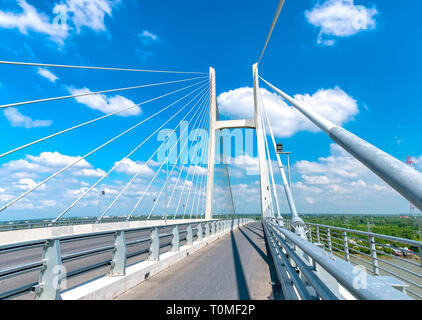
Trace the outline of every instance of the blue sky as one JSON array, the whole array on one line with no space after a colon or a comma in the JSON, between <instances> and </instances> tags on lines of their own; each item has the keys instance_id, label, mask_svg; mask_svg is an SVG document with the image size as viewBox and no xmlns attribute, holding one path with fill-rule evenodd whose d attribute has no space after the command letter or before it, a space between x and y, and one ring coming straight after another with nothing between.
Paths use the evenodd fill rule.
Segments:
<instances>
[{"instance_id":1,"label":"blue sky","mask_svg":"<svg viewBox=\"0 0 422 320\"><path fill-rule=\"evenodd\" d=\"M250 117L251 113L252 64L259 58L278 1L136 1L98 0L28 1L0 0L0 60L36 62L62 64L208 72L210 65L216 69L219 104L223 119ZM398 6L393 0L321 0L291 1L287 0L260 66L260 75L287 93L308 104L330 119L403 161L406 156L413 156L417 170L422 168L421 132L420 127L422 23L418 13L422 5L415 1L404 1ZM277 137L292 153L293 192L300 212L383 213L409 212L408 203L340 149L326 136L269 91L263 91L264 102L269 111ZM0 204L6 203L73 159L84 154L183 95L179 94L133 109L130 116L115 116L31 147L0 159ZM115 110L119 105L129 106L190 84L179 83L160 87L139 89L104 95L96 108L90 100L77 101L73 99L24 106L0 111L1 153L26 143ZM52 69L0 65L0 104L65 95L84 89L94 91L189 78L197 75ZM55 216L145 137L178 110L170 109L144 125L81 164L78 171L53 180L27 200L19 202L1 213L1 219ZM132 167L112 175L89 194L85 202L71 210L68 215L95 215L105 207L131 178L136 170L154 151L158 141L155 137L130 158ZM247 166L256 166L256 158L252 154L243 164L230 166L236 206L239 212L256 212L258 208L256 175L244 175ZM125 214L148 183L159 164L153 163L131 193L122 198L113 214ZM148 212L166 177L160 176L148 195L144 211ZM54 23L62 12L66 12L66 30L54 28ZM182 119L182 113L165 127L172 128ZM109 190L100 203L98 192L103 189ZM285 213L287 208L280 189L280 200ZM161 202L156 213L163 211Z\"/></svg>"}]
</instances>

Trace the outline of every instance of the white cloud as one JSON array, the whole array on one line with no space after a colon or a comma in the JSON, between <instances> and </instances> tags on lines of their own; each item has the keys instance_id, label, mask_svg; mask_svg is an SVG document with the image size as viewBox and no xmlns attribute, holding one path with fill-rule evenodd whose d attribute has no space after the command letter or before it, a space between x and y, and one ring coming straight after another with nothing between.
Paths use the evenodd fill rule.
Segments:
<instances>
[{"instance_id":1,"label":"white cloud","mask_svg":"<svg viewBox=\"0 0 422 320\"><path fill-rule=\"evenodd\" d=\"M106 31L105 20L106 15L111 17L113 7L121 0L66 0L55 5L50 16L41 12L24 0L17 0L18 9L6 11L0 10L0 28L12 29L17 28L22 34L27 35L29 30L38 33L48 35L54 41L62 45L64 40L69 37L71 31L76 29L76 33L80 33L82 28L87 28L97 32Z\"/></svg>"},{"instance_id":2,"label":"white cloud","mask_svg":"<svg viewBox=\"0 0 422 320\"><path fill-rule=\"evenodd\" d=\"M145 30L143 30L138 36L142 45L142 46L136 49L136 52L139 57L145 62L149 57L153 56L153 52L151 51L151 47L155 44L160 42L160 39L158 35L149 31Z\"/></svg>"},{"instance_id":3,"label":"white cloud","mask_svg":"<svg viewBox=\"0 0 422 320\"><path fill-rule=\"evenodd\" d=\"M36 186L37 184L33 179L27 178L21 178L23 179L19 179L18 181L14 183L17 188L22 190L25 191L30 189ZM40 188L41 190L44 189L45 189L45 185L42 185Z\"/></svg>"},{"instance_id":4,"label":"white cloud","mask_svg":"<svg viewBox=\"0 0 422 320\"><path fill-rule=\"evenodd\" d=\"M334 39L324 39L324 36L344 37L353 35L363 30L375 29L376 23L374 17L378 12L375 7L371 8L367 8L361 5L355 5L353 0L325 0L327 1L317 3L312 9L305 12L305 15L309 23L321 29L318 38L318 43L330 46L334 45Z\"/></svg>"},{"instance_id":5,"label":"white cloud","mask_svg":"<svg viewBox=\"0 0 422 320\"><path fill-rule=\"evenodd\" d=\"M84 168L82 169L77 171L73 173L74 176L83 177L102 177L107 173L101 169L94 169Z\"/></svg>"},{"instance_id":6,"label":"white cloud","mask_svg":"<svg viewBox=\"0 0 422 320\"><path fill-rule=\"evenodd\" d=\"M150 45L155 42L159 41L159 37L158 35L146 30L142 30L144 31L140 34L139 33L139 37L141 41L144 45Z\"/></svg>"},{"instance_id":7,"label":"white cloud","mask_svg":"<svg viewBox=\"0 0 422 320\"><path fill-rule=\"evenodd\" d=\"M352 119L359 112L356 100L338 87L332 89L321 89L312 95L306 94L298 94L294 96L295 99L311 108L334 123L340 125ZM261 94L275 135L279 137L289 137L300 131L307 131L316 132L320 130L317 127L296 110L284 102L280 96L265 89L261 89ZM253 118L254 107L253 88L245 87L222 93L218 97L219 109L221 113L234 118Z\"/></svg>"},{"instance_id":8,"label":"white cloud","mask_svg":"<svg viewBox=\"0 0 422 320\"><path fill-rule=\"evenodd\" d=\"M302 206L309 204L314 204L320 211L327 207L330 212L337 210L341 210L341 212L358 212L363 209L366 212L378 212L396 210L401 213L400 208L407 202L383 181L339 146L335 144L331 144L330 156L325 157L321 157L316 161L308 161L304 160L296 162L293 168L295 172L300 174L301 179L292 185L294 197L302 202ZM310 203L308 198L313 198Z\"/></svg>"},{"instance_id":9,"label":"white cloud","mask_svg":"<svg viewBox=\"0 0 422 320\"><path fill-rule=\"evenodd\" d=\"M15 108L8 108L4 110L4 114L13 127L23 127L28 129L31 128L42 127L46 127L51 126L52 122L51 120L34 120L29 117L24 115L21 113Z\"/></svg>"},{"instance_id":10,"label":"white cloud","mask_svg":"<svg viewBox=\"0 0 422 320\"><path fill-rule=\"evenodd\" d=\"M151 176L155 173L154 172L147 164L145 167L145 162L137 161L136 162L130 159L127 159L116 168L116 172L123 173L130 175L135 175L138 171L142 169L141 173L139 174L142 176ZM114 165L118 164L118 162L115 162Z\"/></svg>"},{"instance_id":11,"label":"white cloud","mask_svg":"<svg viewBox=\"0 0 422 320\"><path fill-rule=\"evenodd\" d=\"M78 163L51 180L10 207L6 212L7 218L12 217L19 218L19 215L35 218L41 214L45 217L55 217L78 197L88 190L97 179L105 175L105 171L92 165L86 159L82 159L78 156L65 155L58 152L44 152L38 155L26 155L23 159L13 160L0 165L0 201L2 205L14 199L24 192L35 186L44 179L68 165L80 159ZM84 216L90 211L92 216L98 214L99 208L104 209L122 189L128 181L128 177L115 181L112 175L91 190L82 201L77 204L67 216ZM144 191L147 183L137 178L128 190L123 195L113 208L113 213L129 212L133 207L134 203ZM147 211L152 204L151 196L157 196L162 186L162 181L158 181L157 185L152 185L145 198L142 208ZM133 174L144 162L128 160L129 166L124 170ZM152 175L154 172L150 167L146 167L144 175ZM105 196L101 195L101 190L105 190ZM156 165L155 161L150 165ZM42 213L38 211L44 209Z\"/></svg>"},{"instance_id":12,"label":"white cloud","mask_svg":"<svg viewBox=\"0 0 422 320\"><path fill-rule=\"evenodd\" d=\"M188 174L193 175L195 172L195 175L206 175L207 173L207 168L205 167L206 168L196 165L192 165L188 167L184 167L183 170L187 172Z\"/></svg>"},{"instance_id":13,"label":"white cloud","mask_svg":"<svg viewBox=\"0 0 422 320\"><path fill-rule=\"evenodd\" d=\"M305 197L306 202L307 202L311 204L315 203L315 200L311 197Z\"/></svg>"},{"instance_id":14,"label":"white cloud","mask_svg":"<svg viewBox=\"0 0 422 320\"><path fill-rule=\"evenodd\" d=\"M41 174L42 173L49 173L54 172L71 164L82 158L78 156L75 157L61 154L58 152L43 152L38 156L27 155L25 159L13 160L3 165L3 167L8 171L8 175L15 178L27 178L31 176L34 177L34 172ZM106 173L101 169L96 169L84 159L83 159L73 165L68 171L70 174L77 177L85 177L89 178L96 177L102 177ZM73 180L69 183L74 183L78 181Z\"/></svg>"},{"instance_id":15,"label":"white cloud","mask_svg":"<svg viewBox=\"0 0 422 320\"><path fill-rule=\"evenodd\" d=\"M53 168L66 166L81 158L82 157L76 156L77 157L64 155L57 152L42 152L39 156L35 156L29 155L27 157L31 162L31 163L46 167L53 167ZM81 160L73 166L80 168L90 168L93 166L84 159Z\"/></svg>"},{"instance_id":16,"label":"white cloud","mask_svg":"<svg viewBox=\"0 0 422 320\"><path fill-rule=\"evenodd\" d=\"M321 185L328 184L331 182L329 178L326 176L314 176L302 175L302 178L306 184L315 185Z\"/></svg>"},{"instance_id":17,"label":"white cloud","mask_svg":"<svg viewBox=\"0 0 422 320\"><path fill-rule=\"evenodd\" d=\"M54 83L58 78L58 77L48 70L44 68L38 68L38 74L45 78L49 80L49 81Z\"/></svg>"},{"instance_id":18,"label":"white cloud","mask_svg":"<svg viewBox=\"0 0 422 320\"><path fill-rule=\"evenodd\" d=\"M22 10L21 12L17 13L9 11L0 11L0 27L3 28L13 29L16 28L23 34L28 34L28 30L48 35L55 41L60 42L68 36L67 31L56 26L49 22L49 17L42 13L39 13L36 8L29 4L24 0L18 0L17 3Z\"/></svg>"},{"instance_id":19,"label":"white cloud","mask_svg":"<svg viewBox=\"0 0 422 320\"><path fill-rule=\"evenodd\" d=\"M72 21L76 28L78 33L80 32L82 27L86 27L95 31L105 31L106 29L104 21L105 15L112 16L112 8L118 1L98 0L66 0L64 4L59 4L56 6L62 6L70 14Z\"/></svg>"},{"instance_id":20,"label":"white cloud","mask_svg":"<svg viewBox=\"0 0 422 320\"><path fill-rule=\"evenodd\" d=\"M141 114L142 111L140 107L138 106L132 101L122 96L118 95L112 97L108 97L103 94L98 94L94 95L88 95L84 96L76 97L76 101L87 106L92 109L100 111L107 114L110 113L129 108L132 108L117 115L124 116L133 116ZM87 88L78 89L71 87L67 87L68 90L72 95L88 93L93 92Z\"/></svg>"}]
</instances>

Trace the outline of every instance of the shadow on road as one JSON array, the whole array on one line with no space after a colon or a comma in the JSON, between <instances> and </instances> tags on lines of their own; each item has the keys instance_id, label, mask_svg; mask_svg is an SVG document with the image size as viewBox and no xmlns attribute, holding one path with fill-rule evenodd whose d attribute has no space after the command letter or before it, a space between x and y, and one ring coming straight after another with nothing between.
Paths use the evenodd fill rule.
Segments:
<instances>
[{"instance_id":1,"label":"shadow on road","mask_svg":"<svg viewBox=\"0 0 422 320\"><path fill-rule=\"evenodd\" d=\"M264 239L264 237L255 231L251 229L247 226L245 225L246 226L242 226L247 229L251 232L255 234L261 238ZM256 227L255 229L257 229Z\"/></svg>"},{"instance_id":2,"label":"shadow on road","mask_svg":"<svg viewBox=\"0 0 422 320\"><path fill-rule=\"evenodd\" d=\"M261 257L264 261L268 263L268 258L267 256L254 242L241 228L238 229L246 239L257 252Z\"/></svg>"},{"instance_id":3,"label":"shadow on road","mask_svg":"<svg viewBox=\"0 0 422 320\"><path fill-rule=\"evenodd\" d=\"M263 232L263 229L257 227L253 225L250 224L247 226L255 229L261 232Z\"/></svg>"},{"instance_id":4,"label":"shadow on road","mask_svg":"<svg viewBox=\"0 0 422 320\"><path fill-rule=\"evenodd\" d=\"M278 278L276 274L274 265L271 257L264 253L244 231L240 228L238 229L251 245L264 260L267 264L269 268L270 276L272 284L272 290L273 294L272 298L276 300L285 300L281 290ZM249 228L250 227L254 228L261 231L263 230L251 225L245 226L247 225L243 226L243 227L256 234L265 240L266 252L270 252L268 246L267 242L265 238Z\"/></svg>"},{"instance_id":5,"label":"shadow on road","mask_svg":"<svg viewBox=\"0 0 422 320\"><path fill-rule=\"evenodd\" d=\"M231 238L233 254L235 270L237 287L238 290L239 300L250 300L250 295L246 280L246 279L241 262L239 253L238 249L234 236L233 231L231 231Z\"/></svg>"}]
</instances>

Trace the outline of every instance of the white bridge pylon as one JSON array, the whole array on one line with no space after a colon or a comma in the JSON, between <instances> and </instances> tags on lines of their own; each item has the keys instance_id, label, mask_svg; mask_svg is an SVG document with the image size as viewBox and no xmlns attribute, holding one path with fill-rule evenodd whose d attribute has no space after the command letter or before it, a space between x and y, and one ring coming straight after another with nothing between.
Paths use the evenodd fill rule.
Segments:
<instances>
[{"instance_id":1,"label":"white bridge pylon","mask_svg":"<svg viewBox=\"0 0 422 320\"><path fill-rule=\"evenodd\" d=\"M253 67L254 97L254 119L228 120L217 120L217 115L218 111L216 93L216 83L215 70L210 67L210 115L208 155L208 164L207 181L206 198L205 219L213 219L213 210L212 206L213 202L214 176L216 143L216 132L225 129L245 128L255 129L257 141L257 147L259 162L260 190L261 197L261 213L263 217L267 217L272 216L270 203L271 199L268 169L265 150L264 131L262 126L263 122L261 113L262 109L261 102L259 98L259 86L258 67L256 63Z\"/></svg>"}]
</instances>

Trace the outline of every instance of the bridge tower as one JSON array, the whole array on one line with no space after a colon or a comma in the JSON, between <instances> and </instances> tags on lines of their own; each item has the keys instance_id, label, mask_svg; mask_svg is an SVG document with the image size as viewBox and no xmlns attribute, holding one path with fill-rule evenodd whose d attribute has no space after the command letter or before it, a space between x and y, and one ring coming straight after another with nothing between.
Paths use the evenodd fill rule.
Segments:
<instances>
[{"instance_id":1,"label":"bridge tower","mask_svg":"<svg viewBox=\"0 0 422 320\"><path fill-rule=\"evenodd\" d=\"M216 135L217 131L225 129L244 128L255 129L257 140L257 144L259 164L260 187L261 203L261 212L262 216L267 217L271 215L270 204L271 198L267 163L266 159L265 150L264 134L262 126L261 115L262 108L260 100L257 94L259 87L258 68L256 63L253 67L254 95L254 119L230 120L217 120L217 114L218 110L217 106L215 70L210 67L210 111L209 120L210 124L209 128L208 163L205 219L212 219L213 215L213 210L212 206L213 200L214 174L216 143Z\"/></svg>"}]
</instances>

